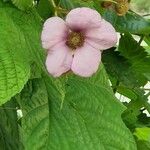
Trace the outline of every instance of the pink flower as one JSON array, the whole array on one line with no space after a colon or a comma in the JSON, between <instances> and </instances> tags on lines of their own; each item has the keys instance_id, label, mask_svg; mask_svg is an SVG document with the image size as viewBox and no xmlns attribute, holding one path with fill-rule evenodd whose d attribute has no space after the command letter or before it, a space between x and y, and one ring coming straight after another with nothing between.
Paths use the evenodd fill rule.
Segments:
<instances>
[{"instance_id":1,"label":"pink flower","mask_svg":"<svg viewBox=\"0 0 150 150\"><path fill-rule=\"evenodd\" d=\"M46 62L46 66L49 73L55 77L58 77L67 71L72 70L76 74L84 77L88 77L94 74L98 69L101 59L101 51L99 50L104 50L109 48L115 45L117 41L117 35L112 25L103 19L101 18L100 14L96 11L92 9L88 8L77 8L70 11L66 17L65 21L58 17L54 17L47 19L44 25L41 37L42 41L43 48L48 49L48 54Z\"/></svg>"}]
</instances>

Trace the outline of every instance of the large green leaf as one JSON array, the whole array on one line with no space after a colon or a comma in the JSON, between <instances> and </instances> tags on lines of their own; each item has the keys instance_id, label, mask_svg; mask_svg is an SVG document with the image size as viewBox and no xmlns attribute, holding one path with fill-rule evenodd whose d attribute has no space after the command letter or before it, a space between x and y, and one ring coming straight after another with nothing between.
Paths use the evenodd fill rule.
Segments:
<instances>
[{"instance_id":1,"label":"large green leaf","mask_svg":"<svg viewBox=\"0 0 150 150\"><path fill-rule=\"evenodd\" d=\"M42 18L46 19L53 15L54 13L54 9L52 5L49 0L40 0L36 8L37 8L37 10L39 14Z\"/></svg>"},{"instance_id":2,"label":"large green leaf","mask_svg":"<svg viewBox=\"0 0 150 150\"><path fill-rule=\"evenodd\" d=\"M136 130L135 129L135 126L136 128L139 124L138 123L138 117L141 113L141 111L140 111L142 107L141 105L143 104L141 103L137 100L133 100L129 103L124 104L128 107L127 108L123 114L122 113L122 117L128 128L132 131Z\"/></svg>"},{"instance_id":3,"label":"large green leaf","mask_svg":"<svg viewBox=\"0 0 150 150\"><path fill-rule=\"evenodd\" d=\"M136 72L138 72L142 74L145 74L150 73L150 56L143 47L139 45L130 34L125 34L124 36L123 34L120 40L119 47L118 49L124 57L128 59L128 62L132 63L131 64L132 69ZM128 44L131 43L133 44Z\"/></svg>"},{"instance_id":4,"label":"large green leaf","mask_svg":"<svg viewBox=\"0 0 150 150\"><path fill-rule=\"evenodd\" d=\"M107 10L103 15L104 18L108 21L115 27L118 32L128 33L129 32L135 34L149 34L150 32L150 21L149 21L138 15L132 12L127 13L126 15L121 17L116 15L117 14L113 11L109 11Z\"/></svg>"},{"instance_id":5,"label":"large green leaf","mask_svg":"<svg viewBox=\"0 0 150 150\"><path fill-rule=\"evenodd\" d=\"M5 9L6 8L0 7L0 15L1 13L0 22L0 105L4 103L17 93L20 92L24 85L27 81L29 77L29 70L30 68L26 60L25 59L24 54L26 50L26 43L23 34L21 34L20 30L14 23L11 18L7 13Z\"/></svg>"},{"instance_id":6,"label":"large green leaf","mask_svg":"<svg viewBox=\"0 0 150 150\"><path fill-rule=\"evenodd\" d=\"M131 134L124 124L121 119L121 114L125 108L117 101L113 94L107 81L107 76L102 66L101 69L94 77L88 79L84 79L70 75L60 79L53 79L45 75L44 74L40 80L40 74L36 75L36 79L32 78L28 83L20 95L19 101L23 112L23 117L21 121L23 141L25 149L29 150L33 149L38 150L44 149L53 150L60 150L81 149L86 150L90 149L101 150L118 150L122 149L131 150L136 150L135 142ZM21 43L21 46L25 47L23 55L25 55L26 60L30 62L35 63L38 69L41 70L43 62L43 56L39 38L40 40L41 21L36 14L34 10L31 12L21 12L10 5L6 8L0 8L7 16L11 21L13 26L15 26L21 35L21 41L25 41L25 45ZM18 58L22 59L22 55Z\"/></svg>"},{"instance_id":7,"label":"large green leaf","mask_svg":"<svg viewBox=\"0 0 150 150\"><path fill-rule=\"evenodd\" d=\"M92 150L118 150L122 149L131 150L136 150L136 146L133 138L131 134L124 124L121 119L121 114L124 109L123 105L114 97L109 85L107 81L107 77L102 65L100 71L96 75L91 78L86 79L71 75L68 75L60 79L52 79L44 75L42 79L37 79L31 80L25 88L20 96L20 104L23 111L22 125L23 133L24 144L26 150L42 150L40 149L49 150Z\"/></svg>"},{"instance_id":8,"label":"large green leaf","mask_svg":"<svg viewBox=\"0 0 150 150\"><path fill-rule=\"evenodd\" d=\"M49 124L50 122L49 117L48 98L47 92L46 89L45 84L42 79L33 79L33 80L28 82L28 83L25 87L20 96L19 102L22 110L23 110L23 117L21 121L22 127L22 132L23 142L26 150L29 150L34 149L32 150L44 149L44 146L48 146L48 140L51 140L48 138L49 132Z\"/></svg>"},{"instance_id":9,"label":"large green leaf","mask_svg":"<svg viewBox=\"0 0 150 150\"><path fill-rule=\"evenodd\" d=\"M138 87L144 86L147 82L146 78L141 74L137 72L134 71L131 67L131 63L127 61L127 59L125 57L121 56L120 52L116 51L113 50L113 49L109 49L111 50L104 51L102 56L102 60L110 77L113 78L114 78L120 82L120 84L122 84L129 88Z\"/></svg>"},{"instance_id":10,"label":"large green leaf","mask_svg":"<svg viewBox=\"0 0 150 150\"><path fill-rule=\"evenodd\" d=\"M32 5L33 7L33 1L35 0L11 0L13 4L17 7L22 10L26 10L29 9Z\"/></svg>"},{"instance_id":11,"label":"large green leaf","mask_svg":"<svg viewBox=\"0 0 150 150\"><path fill-rule=\"evenodd\" d=\"M17 103L16 105L15 101L12 100L8 102L0 107L0 149L3 150L21 150L22 148L21 140L18 126L17 109Z\"/></svg>"},{"instance_id":12,"label":"large green leaf","mask_svg":"<svg viewBox=\"0 0 150 150\"><path fill-rule=\"evenodd\" d=\"M108 74L109 74L113 89L114 89L114 92L117 92L129 98L132 101L128 104L126 104L127 108L127 109L122 115L122 117L129 129L133 131L137 126L141 126L141 122L139 118L138 117L142 115L143 112L140 110L143 108L147 109L148 111L150 110L150 106L147 101L148 101L147 97L142 95L146 92L140 91L139 92L139 88L147 83L147 79L144 77L142 73L136 72L132 69L131 65L127 60L127 59L120 55L120 52L116 51L116 52L111 49L104 52L103 51L103 55L102 59L105 66ZM116 81L118 82L113 82Z\"/></svg>"},{"instance_id":13,"label":"large green leaf","mask_svg":"<svg viewBox=\"0 0 150 150\"><path fill-rule=\"evenodd\" d=\"M41 46L41 41L40 37L42 28L42 20L39 16L35 9L33 9L27 12L23 12L12 7L12 5L8 5L7 8L5 5L4 11L10 16L13 21L13 22L20 32L24 38L25 44L26 50L25 48L24 54L26 58L27 61L31 64L36 64L39 69L46 69L43 67L43 63L45 59L44 55L45 56L44 51Z\"/></svg>"},{"instance_id":14,"label":"large green leaf","mask_svg":"<svg viewBox=\"0 0 150 150\"><path fill-rule=\"evenodd\" d=\"M137 128L134 134L137 138L138 137L139 140L149 141L150 143L150 128L144 127L146 128Z\"/></svg>"},{"instance_id":15,"label":"large green leaf","mask_svg":"<svg viewBox=\"0 0 150 150\"><path fill-rule=\"evenodd\" d=\"M111 82L112 82L112 86L115 88L115 92L116 91L132 100L135 100L128 105L127 106L129 109L125 112L123 116L126 121L127 125L129 124L133 124L131 125L134 126L136 125L132 122L134 121L135 123L137 119L137 117L140 113L139 114L140 109L144 107L145 108L149 111L150 111L150 106L147 101L148 101L147 96L143 96L145 95L145 92L142 90L140 90L141 86L145 87L144 86L147 82L147 80L143 74L143 72L141 71L135 71L135 68L132 67L132 61L134 56L136 55L143 56L136 53L134 55L129 53L127 58L131 59L131 62L126 59L125 57L121 56L121 53L117 51L114 51L111 49L104 52L103 51L103 55L102 60L110 77ZM113 82L113 81L114 79L118 81L118 82L117 86L115 82ZM124 53L128 53L128 49L126 49L125 48ZM141 61L138 58L137 63ZM131 50L131 53L133 53L134 50Z\"/></svg>"},{"instance_id":16,"label":"large green leaf","mask_svg":"<svg viewBox=\"0 0 150 150\"><path fill-rule=\"evenodd\" d=\"M135 93L137 98L136 99L132 99L130 103L125 103L125 106L127 106L127 108L122 115L122 117L128 128L132 131L136 130L135 129L135 128L140 127L144 127L149 126L149 118L145 115L144 114L144 110L148 110L149 113L150 111L150 106L148 102L146 101L148 101L147 96L144 95L144 92L143 92L139 90L133 89L133 90Z\"/></svg>"},{"instance_id":17,"label":"large green leaf","mask_svg":"<svg viewBox=\"0 0 150 150\"><path fill-rule=\"evenodd\" d=\"M40 38L42 27L43 21L42 19L34 8L25 12L19 10L13 7L13 5L9 3L2 3L1 0L0 1L0 6L1 10L5 12L13 22L13 23L17 28L24 39L25 43L26 49L24 52L24 55L26 55L27 61L31 63L36 62L37 62L38 67L42 67L44 59L44 50L42 49L41 42L41 38Z\"/></svg>"},{"instance_id":18,"label":"large green leaf","mask_svg":"<svg viewBox=\"0 0 150 150\"><path fill-rule=\"evenodd\" d=\"M142 128L136 128L134 135L136 136L137 140L137 142L138 150L149 150L150 148L150 128L144 127Z\"/></svg>"},{"instance_id":19,"label":"large green leaf","mask_svg":"<svg viewBox=\"0 0 150 150\"><path fill-rule=\"evenodd\" d=\"M31 10L27 12L23 12L13 7L11 4L7 3L2 3L0 0L0 5L1 17L0 21L2 26L1 25L0 31L2 36L0 38L1 39L0 52L1 53L0 57L3 61L0 62L1 68L3 67L4 68L0 70L0 74L2 81L0 85L0 99L1 103L3 103L7 100L9 99L21 90L28 79L29 77L29 73L30 65L32 70L31 74L31 78L35 78L40 76L42 68L43 70L45 69L43 65L44 59L44 51L41 47L40 35L41 33L42 24L42 20L34 9ZM3 74L5 70L7 74ZM7 80L7 85L6 83Z\"/></svg>"}]
</instances>

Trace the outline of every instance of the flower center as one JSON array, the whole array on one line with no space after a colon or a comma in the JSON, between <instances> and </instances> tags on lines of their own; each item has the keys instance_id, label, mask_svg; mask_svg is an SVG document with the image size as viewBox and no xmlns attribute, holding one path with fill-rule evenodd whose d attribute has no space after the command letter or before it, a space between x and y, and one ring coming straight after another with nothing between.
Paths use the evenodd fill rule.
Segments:
<instances>
[{"instance_id":1,"label":"flower center","mask_svg":"<svg viewBox=\"0 0 150 150\"><path fill-rule=\"evenodd\" d=\"M84 42L84 37L83 33L79 32L70 32L68 35L68 37L66 43L67 46L74 50L79 47L83 46Z\"/></svg>"}]
</instances>

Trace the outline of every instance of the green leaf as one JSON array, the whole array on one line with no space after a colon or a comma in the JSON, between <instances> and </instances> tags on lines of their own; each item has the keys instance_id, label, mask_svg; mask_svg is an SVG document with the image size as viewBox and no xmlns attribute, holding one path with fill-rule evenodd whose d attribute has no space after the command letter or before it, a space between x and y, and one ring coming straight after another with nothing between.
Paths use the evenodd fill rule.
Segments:
<instances>
[{"instance_id":1,"label":"green leaf","mask_svg":"<svg viewBox=\"0 0 150 150\"><path fill-rule=\"evenodd\" d=\"M146 116L148 115L144 113L141 113L138 117L138 122L139 120L140 127L150 127L150 117Z\"/></svg>"},{"instance_id":2,"label":"green leaf","mask_svg":"<svg viewBox=\"0 0 150 150\"><path fill-rule=\"evenodd\" d=\"M142 111L147 110L149 113L150 111L150 104L148 102L148 97L143 90L139 89L133 89L133 91L136 95L137 98L136 99L132 99L130 103L125 104L125 105L127 108L122 115L122 117L124 121L130 130L134 131L136 127L142 127L149 126L149 118L143 114L144 112Z\"/></svg>"},{"instance_id":3,"label":"green leaf","mask_svg":"<svg viewBox=\"0 0 150 150\"><path fill-rule=\"evenodd\" d=\"M32 7L33 6L33 2L35 1L31 0L12 0L12 3L18 8L22 10L26 10Z\"/></svg>"},{"instance_id":4,"label":"green leaf","mask_svg":"<svg viewBox=\"0 0 150 150\"><path fill-rule=\"evenodd\" d=\"M0 46L0 52L5 53L2 55L0 55L0 59L5 60L1 62L0 63L1 67L3 65L3 69L0 70L0 74L2 81L0 85L0 98L1 103L3 103L10 99L13 96L19 92L20 92L24 85L27 81L29 77L34 78L39 78L41 73L41 69L45 71L44 60L45 62L45 56L44 51L41 46L40 33L41 35L42 25L42 20L34 9L31 10L27 12L23 12L13 7L11 4L7 3L8 4L0 2L0 6L1 18L0 22L2 22L1 25L0 31L2 36L0 38L0 42L2 43ZM31 76L29 72L30 70L30 65L31 67ZM7 71L7 74L4 74L4 71ZM6 82L7 80L8 84L7 86ZM4 65L7 65L6 68ZM14 75L16 74L17 76Z\"/></svg>"},{"instance_id":5,"label":"green leaf","mask_svg":"<svg viewBox=\"0 0 150 150\"><path fill-rule=\"evenodd\" d=\"M123 95L133 100L137 99L137 95L129 88L122 86L118 86L117 89L118 92Z\"/></svg>"},{"instance_id":6,"label":"green leaf","mask_svg":"<svg viewBox=\"0 0 150 150\"><path fill-rule=\"evenodd\" d=\"M104 51L102 55L102 60L106 68L107 73L108 73L111 78L116 78L120 83L121 84L127 87L132 89L134 87L139 87L144 86L147 82L147 81L144 75L141 74L132 70L131 65L127 60L126 58L120 55L120 52L116 51L112 50L114 49L109 49L111 50Z\"/></svg>"},{"instance_id":7,"label":"green leaf","mask_svg":"<svg viewBox=\"0 0 150 150\"><path fill-rule=\"evenodd\" d=\"M127 13L126 15L121 17L117 15L114 11L108 10L103 14L103 17L113 25L118 32L127 33L129 32L133 34L143 34L148 35L150 32L150 21L149 21L138 15L132 12Z\"/></svg>"},{"instance_id":8,"label":"green leaf","mask_svg":"<svg viewBox=\"0 0 150 150\"><path fill-rule=\"evenodd\" d=\"M13 21L15 25L19 28L20 32L23 34L26 46L25 55L27 56L25 56L27 60L30 64L34 64L35 63L39 69L40 70L45 70L45 50L42 48L41 43L41 36L42 24L43 24L42 20L38 14L35 9L33 9L27 12L22 12L13 8L14 7L5 7L5 10L9 15Z\"/></svg>"},{"instance_id":9,"label":"green leaf","mask_svg":"<svg viewBox=\"0 0 150 150\"><path fill-rule=\"evenodd\" d=\"M61 0L59 1L59 5L60 5L64 8L68 9L68 10L78 7L93 7L93 1L91 0Z\"/></svg>"},{"instance_id":10,"label":"green leaf","mask_svg":"<svg viewBox=\"0 0 150 150\"><path fill-rule=\"evenodd\" d=\"M136 128L136 130L134 134L137 138L138 136L139 141L140 140L150 141L150 128L144 127L146 128Z\"/></svg>"},{"instance_id":11,"label":"green leaf","mask_svg":"<svg viewBox=\"0 0 150 150\"><path fill-rule=\"evenodd\" d=\"M145 106L145 110L146 108L149 113L150 113L150 105L148 101L149 101L148 97L149 93L148 96L145 91L140 89L134 89L135 92L138 97L138 99L142 104L144 108Z\"/></svg>"},{"instance_id":12,"label":"green leaf","mask_svg":"<svg viewBox=\"0 0 150 150\"><path fill-rule=\"evenodd\" d=\"M150 47L150 36L149 35L144 38L144 39L148 46Z\"/></svg>"},{"instance_id":13,"label":"green leaf","mask_svg":"<svg viewBox=\"0 0 150 150\"><path fill-rule=\"evenodd\" d=\"M46 19L53 15L53 11L54 11L52 6L51 5L50 1L48 0L40 0L37 6L37 10L38 12L42 18Z\"/></svg>"},{"instance_id":14,"label":"green leaf","mask_svg":"<svg viewBox=\"0 0 150 150\"><path fill-rule=\"evenodd\" d=\"M50 123L49 116L48 99L48 95L47 93L45 84L42 79L33 79L33 80L28 82L28 83L25 87L18 101L20 104L21 108L23 112L23 117L21 120L22 129L21 127L23 141L25 149L28 150L32 150L30 149L36 150L40 150L41 148L46 149L47 146L50 139L48 138L49 132L49 127Z\"/></svg>"},{"instance_id":15,"label":"green leaf","mask_svg":"<svg viewBox=\"0 0 150 150\"><path fill-rule=\"evenodd\" d=\"M136 100L132 100L131 102L126 104L127 109L123 112L122 116L123 120L126 124L128 128L132 131L134 131L135 127L139 126L138 125L138 117L141 113L140 109L142 108L142 104L137 98Z\"/></svg>"},{"instance_id":16,"label":"green leaf","mask_svg":"<svg viewBox=\"0 0 150 150\"><path fill-rule=\"evenodd\" d=\"M3 12L7 14L12 21L14 25L18 30L22 36L23 39L20 40L22 40L26 43L25 44L26 49L23 51L25 56L25 59L32 64L32 63L36 63L37 66L41 69L41 67L44 71L43 63L45 60L45 56L44 52L45 52L41 45L41 38L40 38L42 27L43 21L42 19L37 12L36 9L32 9L26 12L21 11L13 7L13 5L8 3L2 3L0 0L0 7Z\"/></svg>"},{"instance_id":17,"label":"green leaf","mask_svg":"<svg viewBox=\"0 0 150 150\"><path fill-rule=\"evenodd\" d=\"M121 55L128 59L128 62L132 63L131 64L131 68L137 72L138 72L144 75L144 74L149 73L150 73L150 56L143 47L138 44L133 38L130 34L124 34L126 35L122 35L122 37L121 37L118 49L121 53ZM131 44L128 43L133 43Z\"/></svg>"},{"instance_id":18,"label":"green leaf","mask_svg":"<svg viewBox=\"0 0 150 150\"><path fill-rule=\"evenodd\" d=\"M0 107L0 149L3 150L20 150L22 149L22 145L20 139L18 123L17 114L17 105L15 101L13 100L10 101Z\"/></svg>"},{"instance_id":19,"label":"green leaf","mask_svg":"<svg viewBox=\"0 0 150 150\"><path fill-rule=\"evenodd\" d=\"M115 98L111 89L108 83L107 76L102 65L99 71L96 75L92 77L87 79L78 77L74 75L67 75L62 78L58 79L52 79L44 75L42 79L35 79L30 81L23 91L20 96L20 104L23 111L22 125L23 133L24 144L26 150L32 150L44 149L53 150L86 150L90 149L95 150L114 150L114 149L118 150L122 149L131 150L136 150L136 146L133 138L131 134L124 124L121 119L121 114L124 109L123 105Z\"/></svg>"},{"instance_id":20,"label":"green leaf","mask_svg":"<svg viewBox=\"0 0 150 150\"><path fill-rule=\"evenodd\" d=\"M135 137L136 135L137 141L138 150L143 150L141 149L145 150L149 150L150 148L150 128L144 127L142 128L136 128L135 132L134 133Z\"/></svg>"},{"instance_id":21,"label":"green leaf","mask_svg":"<svg viewBox=\"0 0 150 150\"><path fill-rule=\"evenodd\" d=\"M5 10L5 8L1 8L0 6L0 12L1 16L0 23L0 49L0 105L4 103L10 99L13 96L21 91L24 85L27 81L29 77L30 73L30 67L26 60L24 52L26 51L26 44L24 38L24 37L21 33L19 28L15 25L11 18L7 13Z\"/></svg>"},{"instance_id":22,"label":"green leaf","mask_svg":"<svg viewBox=\"0 0 150 150\"><path fill-rule=\"evenodd\" d=\"M137 149L140 150L150 150L150 143L143 141L137 141Z\"/></svg>"}]
</instances>

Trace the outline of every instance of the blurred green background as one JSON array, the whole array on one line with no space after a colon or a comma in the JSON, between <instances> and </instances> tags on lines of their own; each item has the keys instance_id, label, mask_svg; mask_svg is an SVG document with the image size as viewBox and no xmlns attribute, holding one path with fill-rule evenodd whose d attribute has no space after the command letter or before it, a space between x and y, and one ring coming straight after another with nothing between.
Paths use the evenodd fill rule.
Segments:
<instances>
[{"instance_id":1,"label":"blurred green background","mask_svg":"<svg viewBox=\"0 0 150 150\"><path fill-rule=\"evenodd\" d=\"M135 11L143 14L150 13L150 0L131 0L131 9L133 9Z\"/></svg>"}]
</instances>

